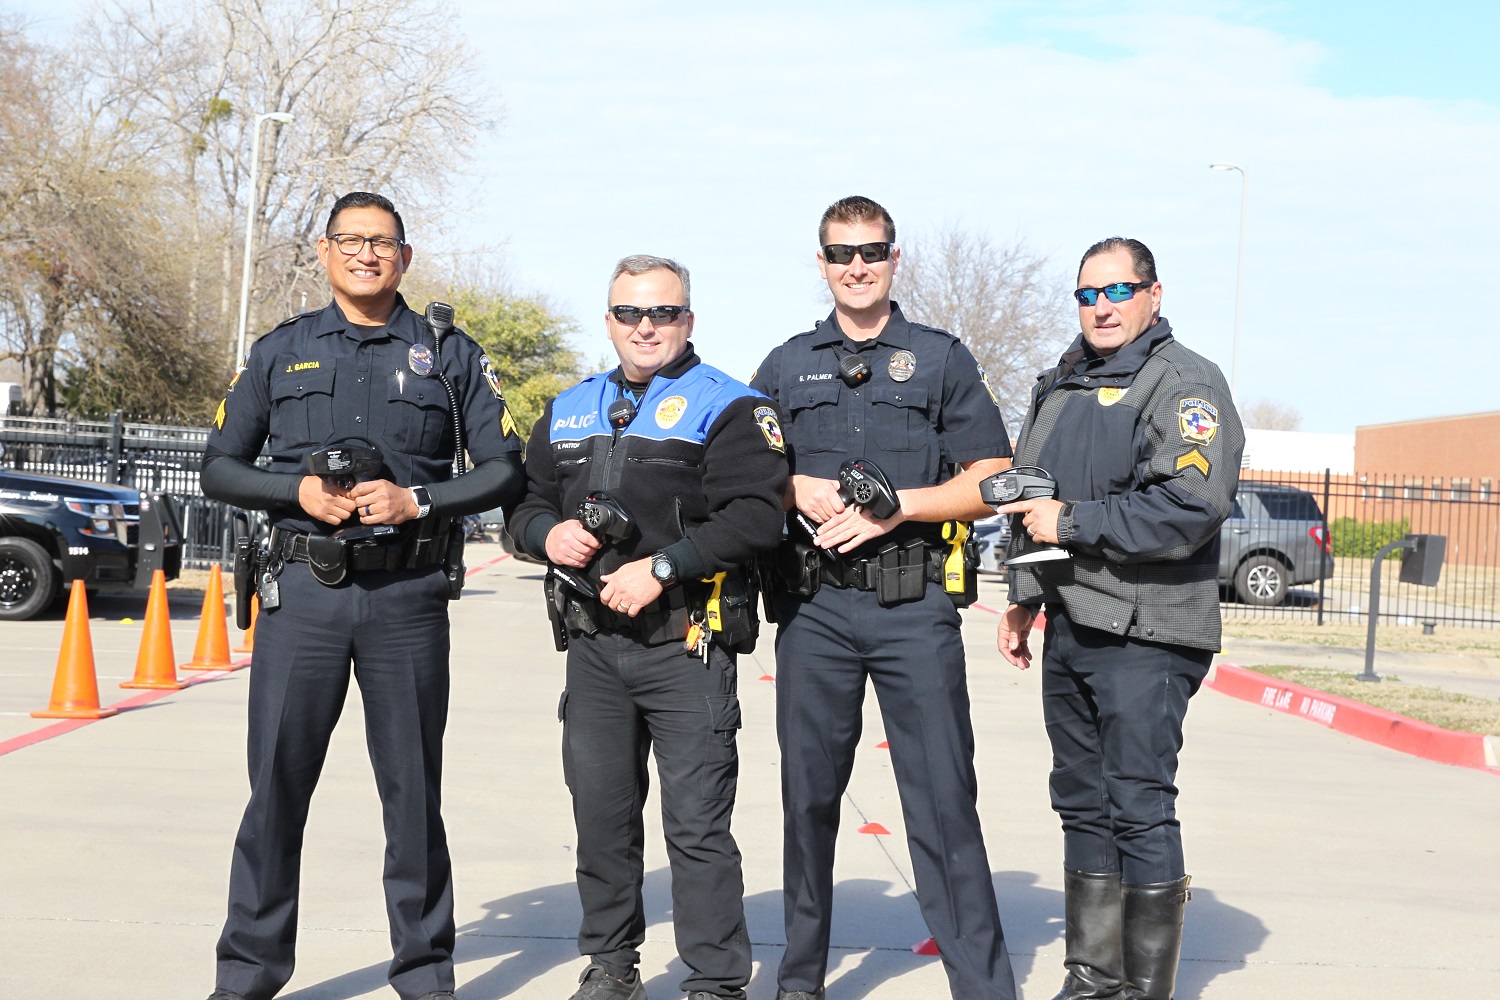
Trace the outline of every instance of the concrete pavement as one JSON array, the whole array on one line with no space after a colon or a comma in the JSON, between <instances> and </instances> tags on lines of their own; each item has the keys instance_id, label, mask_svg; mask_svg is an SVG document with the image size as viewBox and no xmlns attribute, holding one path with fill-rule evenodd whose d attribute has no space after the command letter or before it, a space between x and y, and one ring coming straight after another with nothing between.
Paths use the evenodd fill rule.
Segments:
<instances>
[{"instance_id":1,"label":"concrete pavement","mask_svg":"<svg viewBox=\"0 0 1500 1000\"><path fill-rule=\"evenodd\" d=\"M1418 760L1205 689L1188 714L1180 807L1194 887L1177 996L1181 999L1482 995L1500 974L1496 833L1500 828L1500 782L1495 776ZM246 672L241 670L0 758L0 997L202 1000L210 990L233 836L247 791L244 766ZM453 613L455 655L444 803L455 862L460 1000L569 997L578 973L571 817L559 760L556 714L562 664L548 637L536 567L505 559L474 575ZM1039 717L1039 674L1005 667L993 650L993 615L972 608L966 615L983 818L1007 933L1025 998L1051 997L1062 977L1060 835L1047 801L1048 752ZM282 997L316 1000L393 997L383 978L390 955L379 880L383 849L378 806L363 742L359 702L352 692L313 806L305 847L298 971ZM927 937L912 892L901 814L872 697L840 837L830 1000L945 997L947 983L937 959L911 954L911 945ZM780 818L773 687L770 637L740 665L742 771L735 826L745 858L748 915L755 948L754 1000L771 1000L781 947ZM0 625L0 743L49 725L24 714L47 703L61 629L58 618ZM648 808L647 903L650 923L643 967L651 997L681 996L670 926L670 897L654 797ZM131 674L141 626L119 624L124 604L98 602L92 630L104 702L123 699L117 683ZM173 619L179 661L191 651L197 602ZM980 602L996 607L1004 599L998 583L985 579ZM500 553L496 546L471 549L471 565ZM867 821L885 825L890 837L857 833Z\"/></svg>"}]
</instances>

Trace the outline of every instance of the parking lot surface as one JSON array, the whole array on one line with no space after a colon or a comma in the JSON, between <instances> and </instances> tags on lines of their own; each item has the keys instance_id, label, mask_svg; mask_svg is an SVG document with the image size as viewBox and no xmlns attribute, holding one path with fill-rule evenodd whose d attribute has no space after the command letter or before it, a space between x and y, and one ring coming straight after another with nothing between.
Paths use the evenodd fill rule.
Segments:
<instances>
[{"instance_id":1,"label":"parking lot surface","mask_svg":"<svg viewBox=\"0 0 1500 1000\"><path fill-rule=\"evenodd\" d=\"M1482 995L1500 978L1500 866L1500 777L1405 756L1205 689L1188 712L1179 801L1195 898L1189 905L1178 999ZM213 945L223 918L231 843L247 793L244 753L247 670L198 683L107 719L0 755L0 997L202 1000L213 987ZM459 1000L569 997L582 964L574 945L579 913L573 878L573 826L558 753L562 656L551 649L537 567L505 558L474 573L454 613L453 697L447 741L445 810L456 871ZM1003 919L1025 998L1051 998L1062 977L1061 837L1046 797L1049 754L1040 719L1038 671L1016 672L994 653L994 614L965 611L983 820ZM357 697L353 690L312 807L304 858L298 971L282 997L321 1000L395 996L384 981L390 954L379 879L384 845ZM927 936L914 898L899 804L872 696L840 836L829 1000L947 997L940 961L911 952ZM772 1000L781 945L779 761L774 733L774 657L768 635L757 652L740 660L742 766L735 830L745 857L746 901L756 963L752 1000ZM0 625L0 747L52 724L26 714L46 705L63 624L59 615ZM654 800L647 810L646 898L650 923L642 967L652 998L679 997L668 880ZM139 640L141 600L97 601L91 630L104 703L122 701ZM173 626L179 662L192 650L197 607L175 608ZM984 579L980 604L1004 606L1000 582ZM501 555L495 544L470 549L474 567ZM890 835L857 832L878 822Z\"/></svg>"}]
</instances>

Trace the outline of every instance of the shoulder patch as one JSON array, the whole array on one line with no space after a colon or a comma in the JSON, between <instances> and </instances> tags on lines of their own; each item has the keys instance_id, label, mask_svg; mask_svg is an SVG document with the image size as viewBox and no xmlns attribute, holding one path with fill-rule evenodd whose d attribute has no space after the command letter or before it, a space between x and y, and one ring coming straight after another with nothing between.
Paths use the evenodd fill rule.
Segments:
<instances>
[{"instance_id":1,"label":"shoulder patch","mask_svg":"<svg viewBox=\"0 0 1500 1000\"><path fill-rule=\"evenodd\" d=\"M986 372L981 364L976 364L976 368L983 386L996 408L1000 409L1001 405L997 395L988 380Z\"/></svg>"},{"instance_id":2,"label":"shoulder patch","mask_svg":"<svg viewBox=\"0 0 1500 1000\"><path fill-rule=\"evenodd\" d=\"M776 416L775 410L769 406L762 406L754 409L754 420L771 448L779 452L785 452L785 444L783 434Z\"/></svg>"},{"instance_id":3,"label":"shoulder patch","mask_svg":"<svg viewBox=\"0 0 1500 1000\"><path fill-rule=\"evenodd\" d=\"M1216 406L1198 396L1180 399L1178 417L1180 434L1183 440L1192 443L1207 445L1214 440L1219 426Z\"/></svg>"},{"instance_id":4,"label":"shoulder patch","mask_svg":"<svg viewBox=\"0 0 1500 1000\"><path fill-rule=\"evenodd\" d=\"M498 380L498 376L486 354L480 353L480 367L482 375L496 397L503 403L504 397Z\"/></svg>"},{"instance_id":5,"label":"shoulder patch","mask_svg":"<svg viewBox=\"0 0 1500 1000\"><path fill-rule=\"evenodd\" d=\"M1209 461L1199 448L1195 447L1176 459L1175 466L1176 471L1180 472L1188 468L1197 468L1205 478L1209 475L1211 466Z\"/></svg>"}]
</instances>

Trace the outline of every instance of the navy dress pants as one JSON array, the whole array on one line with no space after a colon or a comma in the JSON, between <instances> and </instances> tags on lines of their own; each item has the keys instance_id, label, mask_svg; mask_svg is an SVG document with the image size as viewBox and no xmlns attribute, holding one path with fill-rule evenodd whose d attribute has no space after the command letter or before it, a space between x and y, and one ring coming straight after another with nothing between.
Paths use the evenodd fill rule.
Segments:
<instances>
[{"instance_id":1,"label":"navy dress pants","mask_svg":"<svg viewBox=\"0 0 1500 1000\"><path fill-rule=\"evenodd\" d=\"M1048 606L1043 663L1044 720L1054 755L1050 783L1052 806L1062 819L1066 868L1093 873L1122 872L1126 884L1151 884L1173 881L1185 875L1181 830L1175 814L1177 768L1187 704L1206 676L1214 653L1185 646L1143 642L1071 622L1061 607Z\"/></svg>"},{"instance_id":2,"label":"navy dress pants","mask_svg":"<svg viewBox=\"0 0 1500 1000\"><path fill-rule=\"evenodd\" d=\"M255 1000L273 997L293 974L303 833L312 795L347 694L351 669L362 697L368 750L382 807L386 844L383 880L393 953L388 979L403 1000L454 988L452 957L455 936L450 859L440 809L442 746L449 697L448 583L441 568L355 574L335 588L317 583L306 563L287 563L279 579L281 604L258 616L249 691L248 761L251 795L235 842L230 877L228 917L217 947L216 985Z\"/></svg>"},{"instance_id":3,"label":"navy dress pants","mask_svg":"<svg viewBox=\"0 0 1500 1000\"><path fill-rule=\"evenodd\" d=\"M654 754L660 783L662 825L671 874L674 927L678 954L690 972L681 989L741 999L751 974L750 944L744 916L741 856L730 828L738 777L737 733L741 720L734 659L715 646L708 662L687 652L679 640L648 647L632 635L604 632L591 636L572 631L567 658L567 686L561 706L564 774L572 795L577 835L577 883L584 915L577 941L580 951L619 977L638 964L647 926L642 897L644 834L643 809L649 786L648 755Z\"/></svg>"},{"instance_id":4,"label":"navy dress pants","mask_svg":"<svg viewBox=\"0 0 1500 1000\"><path fill-rule=\"evenodd\" d=\"M977 783L973 765L974 745L959 613L938 585L928 584L923 599L882 608L873 592L824 586L808 600L784 595L777 602L777 728L781 751L784 816L784 897L787 946L777 979L781 990L814 992L825 983L830 936L835 839L861 727L861 711L867 679L873 682L883 717L902 806L921 911L938 946L955 999L1014 1000L1016 990L977 812Z\"/></svg>"}]
</instances>

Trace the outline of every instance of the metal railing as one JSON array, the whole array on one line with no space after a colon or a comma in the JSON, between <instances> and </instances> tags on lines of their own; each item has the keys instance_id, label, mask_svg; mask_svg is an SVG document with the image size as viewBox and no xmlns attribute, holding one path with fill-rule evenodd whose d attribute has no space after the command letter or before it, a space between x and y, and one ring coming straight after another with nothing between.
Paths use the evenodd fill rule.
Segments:
<instances>
[{"instance_id":1,"label":"metal railing","mask_svg":"<svg viewBox=\"0 0 1500 1000\"><path fill-rule=\"evenodd\" d=\"M1468 479L1425 479L1397 473L1286 473L1255 471L1243 473L1236 512L1242 516L1227 523L1222 534L1221 583L1226 583L1224 614L1235 617L1314 618L1318 624L1366 622L1373 560L1379 548L1408 534L1433 534L1447 537L1446 558L1437 587L1429 588L1398 582L1399 550L1387 556L1378 620L1399 624L1443 624L1471 627L1500 627L1500 502L1483 479L1476 490ZM1290 577L1283 599L1271 605L1261 604L1242 586L1252 574L1242 569L1253 554L1264 568L1274 558ZM1311 523L1305 516L1310 500L1315 506ZM1260 597L1269 597L1269 587L1262 587Z\"/></svg>"}]
</instances>

